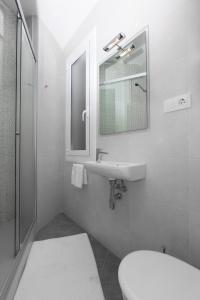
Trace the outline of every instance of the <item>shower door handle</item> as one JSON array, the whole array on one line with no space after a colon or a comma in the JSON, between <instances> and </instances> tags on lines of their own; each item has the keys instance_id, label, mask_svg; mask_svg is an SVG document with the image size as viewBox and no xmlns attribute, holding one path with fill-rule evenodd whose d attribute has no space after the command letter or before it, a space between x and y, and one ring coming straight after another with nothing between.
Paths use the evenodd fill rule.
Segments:
<instances>
[{"instance_id":1,"label":"shower door handle","mask_svg":"<svg viewBox=\"0 0 200 300\"><path fill-rule=\"evenodd\" d=\"M15 132L16 136L20 136L20 132L16 132L16 134Z\"/></svg>"}]
</instances>

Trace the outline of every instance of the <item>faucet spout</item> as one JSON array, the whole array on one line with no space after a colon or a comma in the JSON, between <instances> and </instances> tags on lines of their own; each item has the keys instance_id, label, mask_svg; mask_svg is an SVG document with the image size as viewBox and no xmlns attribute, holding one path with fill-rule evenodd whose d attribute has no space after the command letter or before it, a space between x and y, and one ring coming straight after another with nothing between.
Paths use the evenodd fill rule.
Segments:
<instances>
[{"instance_id":1,"label":"faucet spout","mask_svg":"<svg viewBox=\"0 0 200 300\"><path fill-rule=\"evenodd\" d=\"M100 163L102 161L103 155L107 155L109 153L102 150L104 149L99 149L98 147L96 150L96 161Z\"/></svg>"}]
</instances>

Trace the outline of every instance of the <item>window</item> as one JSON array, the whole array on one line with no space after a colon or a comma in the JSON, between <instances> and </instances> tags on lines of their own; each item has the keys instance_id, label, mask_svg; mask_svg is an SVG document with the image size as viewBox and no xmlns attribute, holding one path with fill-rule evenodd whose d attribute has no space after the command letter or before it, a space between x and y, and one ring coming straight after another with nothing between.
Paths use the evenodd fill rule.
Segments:
<instances>
[{"instance_id":1,"label":"window","mask_svg":"<svg viewBox=\"0 0 200 300\"><path fill-rule=\"evenodd\" d=\"M96 51L95 32L93 31L78 48L74 50L67 60L67 81L66 88L67 86L66 113L66 160L74 160L74 156L76 156L76 160L81 160L87 156L89 158L94 158L94 154L96 151L96 103L97 99L96 95L97 91L96 72L97 74L96 61Z\"/></svg>"}]
</instances>

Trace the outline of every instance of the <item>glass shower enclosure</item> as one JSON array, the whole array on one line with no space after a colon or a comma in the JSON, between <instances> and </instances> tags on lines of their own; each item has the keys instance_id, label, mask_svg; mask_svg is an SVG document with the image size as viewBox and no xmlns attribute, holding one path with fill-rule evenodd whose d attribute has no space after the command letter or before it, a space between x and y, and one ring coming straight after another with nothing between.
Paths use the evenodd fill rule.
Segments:
<instances>
[{"instance_id":1,"label":"glass shower enclosure","mask_svg":"<svg viewBox=\"0 0 200 300\"><path fill-rule=\"evenodd\" d=\"M16 258L24 247L36 219L36 182L35 178L36 170L36 103L35 98L36 58L35 54L20 3L12 1L12 5L8 6L6 2L0 0L0 295L13 270Z\"/></svg>"}]
</instances>

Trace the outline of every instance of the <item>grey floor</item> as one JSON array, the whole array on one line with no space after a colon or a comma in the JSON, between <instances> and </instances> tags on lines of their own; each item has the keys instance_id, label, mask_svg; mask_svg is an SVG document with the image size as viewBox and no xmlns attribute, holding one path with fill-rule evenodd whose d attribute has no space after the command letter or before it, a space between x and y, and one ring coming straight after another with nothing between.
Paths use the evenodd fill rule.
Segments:
<instances>
[{"instance_id":1,"label":"grey floor","mask_svg":"<svg viewBox=\"0 0 200 300\"><path fill-rule=\"evenodd\" d=\"M101 282L104 294L106 300L123 300L120 288L118 282L118 267L121 260L113 254L94 238L90 235L88 235L90 240L96 261ZM35 240L43 240L52 238L56 238L66 236L73 235L85 232L85 231L71 220L64 214L60 214L46 226L40 230Z\"/></svg>"}]
</instances>

